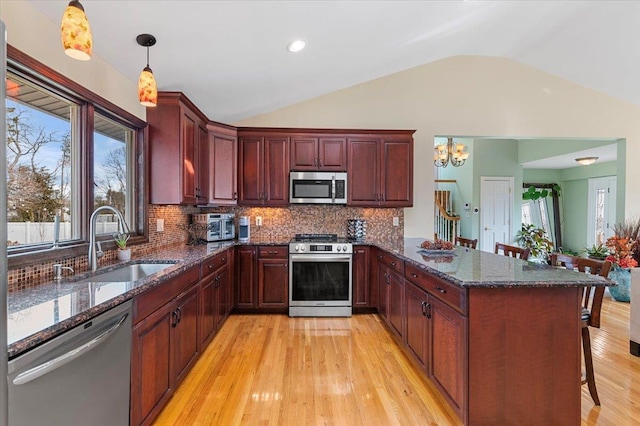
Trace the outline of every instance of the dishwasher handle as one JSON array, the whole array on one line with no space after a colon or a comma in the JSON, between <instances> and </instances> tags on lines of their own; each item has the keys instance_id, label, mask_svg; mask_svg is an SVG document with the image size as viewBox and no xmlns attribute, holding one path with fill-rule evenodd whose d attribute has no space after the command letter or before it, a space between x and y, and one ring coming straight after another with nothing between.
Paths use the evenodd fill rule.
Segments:
<instances>
[{"instance_id":1,"label":"dishwasher handle","mask_svg":"<svg viewBox=\"0 0 640 426\"><path fill-rule=\"evenodd\" d=\"M129 314L125 313L117 323L90 341L64 354L21 373L16 376L13 381L13 385L20 385L28 383L59 368L93 349L106 340L109 336L120 328L127 318Z\"/></svg>"}]
</instances>

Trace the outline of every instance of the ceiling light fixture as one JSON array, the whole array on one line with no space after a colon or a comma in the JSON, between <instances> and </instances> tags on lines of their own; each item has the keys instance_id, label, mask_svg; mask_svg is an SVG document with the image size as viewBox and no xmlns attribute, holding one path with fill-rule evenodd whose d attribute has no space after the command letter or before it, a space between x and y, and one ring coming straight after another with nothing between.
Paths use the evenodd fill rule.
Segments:
<instances>
[{"instance_id":1,"label":"ceiling light fixture","mask_svg":"<svg viewBox=\"0 0 640 426\"><path fill-rule=\"evenodd\" d=\"M295 40L288 44L286 48L289 52L296 53L302 50L306 46L306 42L303 40Z\"/></svg>"},{"instance_id":2,"label":"ceiling light fixture","mask_svg":"<svg viewBox=\"0 0 640 426\"><path fill-rule=\"evenodd\" d=\"M599 157L592 156L590 157L586 157L576 158L575 161L582 165L586 165L585 166L592 164L596 161L597 161Z\"/></svg>"},{"instance_id":3,"label":"ceiling light fixture","mask_svg":"<svg viewBox=\"0 0 640 426\"><path fill-rule=\"evenodd\" d=\"M142 105L148 107L153 107L157 106L158 93L157 86L153 73L149 65L149 47L156 45L156 40L154 36L149 34L139 34L136 39L137 43L142 46L147 48L147 65L141 72L138 83L138 90L139 100Z\"/></svg>"},{"instance_id":4,"label":"ceiling light fixture","mask_svg":"<svg viewBox=\"0 0 640 426\"><path fill-rule=\"evenodd\" d=\"M454 143L452 138L448 138L447 144L440 144L434 147L434 164L438 167L446 167L450 163L455 167L462 166L471 154L466 151L466 145L459 143Z\"/></svg>"},{"instance_id":5,"label":"ceiling light fixture","mask_svg":"<svg viewBox=\"0 0 640 426\"><path fill-rule=\"evenodd\" d=\"M92 35L90 26L83 7L80 2L76 0L71 0L64 12L61 23L61 38L64 50L67 55L75 59L85 61L90 60L92 53Z\"/></svg>"}]
</instances>

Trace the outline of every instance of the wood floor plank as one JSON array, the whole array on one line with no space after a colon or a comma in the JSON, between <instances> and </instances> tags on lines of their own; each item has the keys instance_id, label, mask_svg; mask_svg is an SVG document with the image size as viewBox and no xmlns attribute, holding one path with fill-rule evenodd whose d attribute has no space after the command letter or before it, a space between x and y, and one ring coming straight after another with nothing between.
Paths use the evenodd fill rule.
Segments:
<instances>
[{"instance_id":1,"label":"wood floor plank","mask_svg":"<svg viewBox=\"0 0 640 426\"><path fill-rule=\"evenodd\" d=\"M356 315L351 318L289 318L284 315L232 315L185 379L156 421L154 425L373 425L459 425L460 421L431 384L405 355L395 342L386 327L377 315ZM582 425L640 425L640 359L629 354L629 305L604 298L601 328L591 330L596 381L602 407L594 406L586 386L582 386Z\"/></svg>"}]
</instances>

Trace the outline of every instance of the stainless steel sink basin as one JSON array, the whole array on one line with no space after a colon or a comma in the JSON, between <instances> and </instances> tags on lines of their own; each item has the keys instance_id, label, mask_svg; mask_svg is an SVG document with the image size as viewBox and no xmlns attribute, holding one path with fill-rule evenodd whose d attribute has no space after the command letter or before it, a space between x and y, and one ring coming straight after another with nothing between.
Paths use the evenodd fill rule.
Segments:
<instances>
[{"instance_id":1,"label":"stainless steel sink basin","mask_svg":"<svg viewBox=\"0 0 640 426\"><path fill-rule=\"evenodd\" d=\"M167 268L176 264L175 262L167 262L165 263L139 263L126 265L117 269L97 274L79 281L80 282L131 282L139 280L159 272Z\"/></svg>"}]
</instances>

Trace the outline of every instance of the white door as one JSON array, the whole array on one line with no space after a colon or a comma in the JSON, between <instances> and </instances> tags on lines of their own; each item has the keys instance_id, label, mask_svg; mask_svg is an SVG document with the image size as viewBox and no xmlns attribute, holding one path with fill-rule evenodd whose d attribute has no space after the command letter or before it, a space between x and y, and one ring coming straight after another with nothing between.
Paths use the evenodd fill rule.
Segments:
<instances>
[{"instance_id":1,"label":"white door","mask_svg":"<svg viewBox=\"0 0 640 426\"><path fill-rule=\"evenodd\" d=\"M480 250L493 252L496 241L512 245L511 225L513 206L513 195L514 177L481 177L481 188L480 195L481 199L480 222Z\"/></svg>"},{"instance_id":2,"label":"white door","mask_svg":"<svg viewBox=\"0 0 640 426\"><path fill-rule=\"evenodd\" d=\"M607 176L609 177L593 178L588 180L588 203L587 226L587 246L591 246L597 244L604 244L609 237L613 236L613 228L616 218L616 188L617 180L616 176Z\"/></svg>"}]
</instances>

